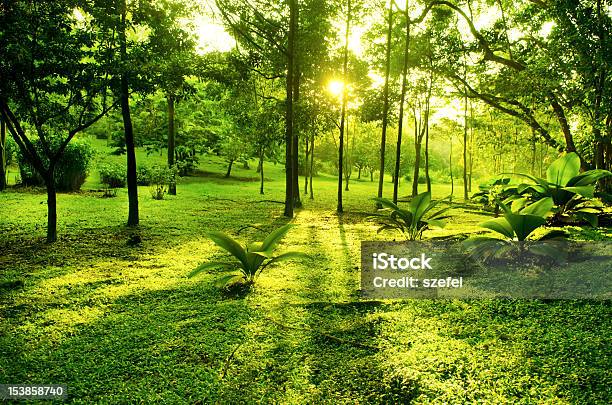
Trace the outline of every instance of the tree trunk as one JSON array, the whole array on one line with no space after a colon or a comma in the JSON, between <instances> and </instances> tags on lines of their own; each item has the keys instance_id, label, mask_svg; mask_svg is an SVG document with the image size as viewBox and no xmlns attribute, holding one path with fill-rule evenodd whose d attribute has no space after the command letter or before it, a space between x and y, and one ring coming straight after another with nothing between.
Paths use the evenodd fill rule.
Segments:
<instances>
[{"instance_id":1,"label":"tree trunk","mask_svg":"<svg viewBox=\"0 0 612 405\"><path fill-rule=\"evenodd\" d=\"M343 200L342 188L343 176L344 142L345 121L347 105L347 88L348 86L347 81L348 77L347 73L348 67L348 47L350 30L351 10L351 0L347 0L347 7L346 28L345 37L344 56L343 69L343 82L344 84L342 94L342 105L339 140L338 181L338 190L337 213L343 213Z\"/></svg>"},{"instance_id":2,"label":"tree trunk","mask_svg":"<svg viewBox=\"0 0 612 405\"><path fill-rule=\"evenodd\" d=\"M301 208L302 204L300 196L299 175L299 131L300 133L299 123L294 120L293 125L293 141L292 145L293 151L293 168L292 172L293 178L293 186L294 208ZM299 54L294 54L294 67L293 84L294 88L293 93L294 101L294 105L299 107L300 95L301 71ZM299 43L299 6L296 5L295 12L295 39L296 43Z\"/></svg>"},{"instance_id":3,"label":"tree trunk","mask_svg":"<svg viewBox=\"0 0 612 405\"><path fill-rule=\"evenodd\" d=\"M358 179L361 179L362 166L361 168L361 165L358 169Z\"/></svg>"},{"instance_id":4,"label":"tree trunk","mask_svg":"<svg viewBox=\"0 0 612 405\"><path fill-rule=\"evenodd\" d=\"M309 168L309 164L310 144L309 139L307 136L305 139L305 158L304 163L305 161L304 168L304 194L305 196L308 194L308 190Z\"/></svg>"},{"instance_id":5,"label":"tree trunk","mask_svg":"<svg viewBox=\"0 0 612 405\"><path fill-rule=\"evenodd\" d=\"M401 150L402 140L403 124L404 106L407 87L407 79L408 61L410 42L410 20L408 11L408 7L406 7L406 31L404 52L403 59L402 80L400 104L398 127L398 132L396 150L396 156L394 174L393 202L397 204L399 181L399 175L401 160Z\"/></svg>"},{"instance_id":6,"label":"tree trunk","mask_svg":"<svg viewBox=\"0 0 612 405\"><path fill-rule=\"evenodd\" d=\"M413 175L412 192L412 197L418 195L418 181L420 174L421 151L422 146L420 141L415 141L415 163Z\"/></svg>"},{"instance_id":7,"label":"tree trunk","mask_svg":"<svg viewBox=\"0 0 612 405\"><path fill-rule=\"evenodd\" d=\"M453 173L452 156L453 158L452 151L452 138L450 138L450 142L449 161L449 165L451 184L451 189L450 202L452 202L452 200L454 192L454 177Z\"/></svg>"},{"instance_id":8,"label":"tree trunk","mask_svg":"<svg viewBox=\"0 0 612 405\"><path fill-rule=\"evenodd\" d=\"M47 192L47 207L48 211L47 222L47 228L46 243L52 243L57 240L57 202L55 180L54 171L54 167L50 166L48 174L44 176Z\"/></svg>"},{"instance_id":9,"label":"tree trunk","mask_svg":"<svg viewBox=\"0 0 612 405\"><path fill-rule=\"evenodd\" d=\"M264 161L264 157L263 148L261 152L260 151L259 162L258 167L260 175L260 194L264 195L264 170L263 165Z\"/></svg>"},{"instance_id":10,"label":"tree trunk","mask_svg":"<svg viewBox=\"0 0 612 405\"><path fill-rule=\"evenodd\" d=\"M467 89L465 90L464 109L464 123L463 146L463 180L464 200L467 201L468 199L468 193L467 170L467 155L468 121L468 106Z\"/></svg>"},{"instance_id":11,"label":"tree trunk","mask_svg":"<svg viewBox=\"0 0 612 405\"><path fill-rule=\"evenodd\" d=\"M285 201L284 216L292 218L294 213L293 174L293 117L293 82L294 68L295 46L295 36L297 25L297 9L296 0L289 0L290 17L288 37L287 54L286 91L285 133Z\"/></svg>"},{"instance_id":12,"label":"tree trunk","mask_svg":"<svg viewBox=\"0 0 612 405\"><path fill-rule=\"evenodd\" d=\"M383 190L385 165L386 134L388 122L389 98L390 58L393 24L393 2L389 3L388 23L385 66L385 80L383 94L383 107L382 128L380 154L380 165L378 191L377 198L383 198ZM377 208L382 208L381 204L377 203Z\"/></svg>"},{"instance_id":13,"label":"tree trunk","mask_svg":"<svg viewBox=\"0 0 612 405\"><path fill-rule=\"evenodd\" d=\"M374 181L373 176L373 174L374 170L372 169L370 169L370 179L372 183Z\"/></svg>"},{"instance_id":14,"label":"tree trunk","mask_svg":"<svg viewBox=\"0 0 612 405\"><path fill-rule=\"evenodd\" d=\"M7 170L6 157L6 125L3 119L0 116L0 191L6 190L7 184L7 175L6 168Z\"/></svg>"},{"instance_id":15,"label":"tree trunk","mask_svg":"<svg viewBox=\"0 0 612 405\"><path fill-rule=\"evenodd\" d=\"M175 101L173 96L169 95L167 98L168 106L168 157L167 155L168 163L168 167L171 168L174 166L175 162ZM168 193L171 195L176 195L176 181L170 181Z\"/></svg>"},{"instance_id":16,"label":"tree trunk","mask_svg":"<svg viewBox=\"0 0 612 405\"><path fill-rule=\"evenodd\" d=\"M426 180L427 192L431 193L431 180L429 170L429 118L427 114L425 125L425 174Z\"/></svg>"},{"instance_id":17,"label":"tree trunk","mask_svg":"<svg viewBox=\"0 0 612 405\"><path fill-rule=\"evenodd\" d=\"M313 188L313 183L314 161L314 153L315 141L314 136L315 135L311 136L310 160L309 181L310 195L310 199L312 200L314 199Z\"/></svg>"},{"instance_id":18,"label":"tree trunk","mask_svg":"<svg viewBox=\"0 0 612 405\"><path fill-rule=\"evenodd\" d=\"M134 136L129 103L129 86L127 72L121 72L121 107L124 126L125 138L127 157L127 179L129 206L128 221L128 226L137 226L139 223L139 216L136 163ZM127 5L125 0L123 0L122 5L121 23L119 32L120 44L120 56L125 65L127 62L127 52L126 27Z\"/></svg>"},{"instance_id":19,"label":"tree trunk","mask_svg":"<svg viewBox=\"0 0 612 405\"><path fill-rule=\"evenodd\" d=\"M263 164L263 159L260 157L256 171L257 175L258 174L261 172Z\"/></svg>"},{"instance_id":20,"label":"tree trunk","mask_svg":"<svg viewBox=\"0 0 612 405\"><path fill-rule=\"evenodd\" d=\"M232 167L234 162L234 160L230 160L228 166L226 173L224 177L225 178L229 178L231 174Z\"/></svg>"}]
</instances>

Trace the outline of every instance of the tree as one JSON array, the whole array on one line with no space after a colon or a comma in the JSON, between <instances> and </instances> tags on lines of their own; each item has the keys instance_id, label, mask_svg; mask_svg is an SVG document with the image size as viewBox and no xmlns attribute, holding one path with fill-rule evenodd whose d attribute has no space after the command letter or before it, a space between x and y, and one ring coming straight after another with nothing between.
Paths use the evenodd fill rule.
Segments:
<instances>
[{"instance_id":1,"label":"tree","mask_svg":"<svg viewBox=\"0 0 612 405\"><path fill-rule=\"evenodd\" d=\"M43 178L47 192L47 243L57 241L57 226L55 169L67 146L76 134L86 129L107 113L116 103L102 107L98 98L109 84L100 67L109 60L96 41L95 30L87 20L77 18L75 14L75 2L66 0L51 2L35 2L17 1L4 5L0 23L3 28L3 34L0 40L0 75L3 79L0 85L0 113L9 131L23 154ZM42 148L35 147L33 135L38 138Z\"/></svg>"}]
</instances>

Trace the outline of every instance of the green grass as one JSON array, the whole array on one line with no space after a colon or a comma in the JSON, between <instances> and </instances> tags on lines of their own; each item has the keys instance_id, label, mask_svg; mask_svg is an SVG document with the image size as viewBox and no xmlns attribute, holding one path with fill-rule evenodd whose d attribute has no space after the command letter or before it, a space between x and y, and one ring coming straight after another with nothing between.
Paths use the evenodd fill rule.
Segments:
<instances>
[{"instance_id":1,"label":"green grass","mask_svg":"<svg viewBox=\"0 0 612 405\"><path fill-rule=\"evenodd\" d=\"M58 199L59 241L51 246L44 244L46 206L44 193L13 189L0 195L0 383L68 383L71 401L81 403L133 403L137 402L198 403L486 403L606 404L612 402L612 363L610 356L612 313L610 302L582 301L468 300L367 301L359 297L359 257L361 240L391 240L401 235L390 233L376 234L376 225L363 220L371 212L376 185L366 181L352 181L345 200L345 215L335 215L336 178L323 175L315 178L315 200L304 199L305 207L297 212L294 228L280 245L279 252L290 249L307 252L311 257L301 262L285 262L265 270L253 292L243 297L225 296L212 285L218 275L212 272L190 279L185 276L201 262L225 256L206 237L206 231L222 230L244 241L261 235L244 225L260 225L268 229L288 221L282 216L283 201L283 166L266 164L266 195L259 195L254 163L249 171L236 164L231 179L222 179L226 164L215 156L201 158L202 176L183 179L176 195L153 201L147 187L140 188L141 227L136 231L125 228L128 195L121 189L116 198L101 198L99 181L94 168L81 193L61 194ZM475 232L486 215L457 208L447 229L426 232L426 237ZM591 239L610 239L610 230L584 231L576 228L574 234ZM449 185L435 184L433 194L439 198L449 194ZM165 160L138 152L139 163ZM95 143L102 159L125 159L106 156L103 144ZM133 246L129 242L137 231L143 243ZM401 194L408 194L411 184L403 183ZM386 193L393 187L386 181Z\"/></svg>"}]
</instances>

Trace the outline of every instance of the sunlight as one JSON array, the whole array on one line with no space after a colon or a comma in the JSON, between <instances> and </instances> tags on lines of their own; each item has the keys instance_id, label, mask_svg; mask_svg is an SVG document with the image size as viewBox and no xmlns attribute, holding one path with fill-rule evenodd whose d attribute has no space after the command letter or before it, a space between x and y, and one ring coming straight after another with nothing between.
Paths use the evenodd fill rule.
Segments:
<instances>
[{"instance_id":1,"label":"sunlight","mask_svg":"<svg viewBox=\"0 0 612 405\"><path fill-rule=\"evenodd\" d=\"M556 24L552 21L548 21L543 24L539 32L540 37L546 38L549 36Z\"/></svg>"},{"instance_id":2,"label":"sunlight","mask_svg":"<svg viewBox=\"0 0 612 405\"><path fill-rule=\"evenodd\" d=\"M335 80L331 80L328 84L327 89L329 93L336 97L340 97L342 95L344 88L344 82L341 80L333 79Z\"/></svg>"},{"instance_id":3,"label":"sunlight","mask_svg":"<svg viewBox=\"0 0 612 405\"><path fill-rule=\"evenodd\" d=\"M202 15L198 16L192 21L194 33L198 41L197 52L201 54L213 51L228 52L235 46L235 41L233 38L225 29L221 24L217 23L207 16Z\"/></svg>"}]
</instances>

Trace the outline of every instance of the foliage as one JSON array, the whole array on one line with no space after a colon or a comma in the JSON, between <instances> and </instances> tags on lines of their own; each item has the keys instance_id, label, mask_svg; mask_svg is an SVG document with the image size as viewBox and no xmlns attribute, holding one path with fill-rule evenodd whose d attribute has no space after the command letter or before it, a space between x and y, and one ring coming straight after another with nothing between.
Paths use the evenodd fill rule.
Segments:
<instances>
[{"instance_id":1,"label":"foliage","mask_svg":"<svg viewBox=\"0 0 612 405\"><path fill-rule=\"evenodd\" d=\"M368 218L380 222L381 226L377 232L391 229L400 231L405 235L408 240L418 240L422 238L422 233L431 227L437 227L441 228L445 226L445 219L450 217L444 214L451 208L447 207L434 212L431 212L442 200L432 201L430 192L424 192L416 196L410 201L407 209L403 209L388 199L382 198L375 198L375 201L381 204L384 208Z\"/></svg>"},{"instance_id":2,"label":"foliage","mask_svg":"<svg viewBox=\"0 0 612 405\"><path fill-rule=\"evenodd\" d=\"M510 189L507 187L511 180L510 177L500 177L479 185L479 192L473 194L471 199L475 200L481 204L487 209L494 209L496 213L500 210L500 206L497 201L504 200L511 195L516 188Z\"/></svg>"},{"instance_id":3,"label":"foliage","mask_svg":"<svg viewBox=\"0 0 612 405\"><path fill-rule=\"evenodd\" d=\"M231 272L217 280L217 284L223 287L227 287L237 283L242 283L248 286L253 285L257 276L267 267L272 264L281 261L306 256L300 252L288 252L278 255L274 255L277 245L291 228L293 225L287 224L276 229L267 235L263 241L251 243L243 247L236 241L222 232L211 232L209 235L210 239L218 246L230 253L239 263L210 262L202 264L189 274L189 277L193 277L203 271L213 268L223 268ZM234 269L238 266L240 273L236 273Z\"/></svg>"},{"instance_id":4,"label":"foliage","mask_svg":"<svg viewBox=\"0 0 612 405\"><path fill-rule=\"evenodd\" d=\"M595 186L598 180L612 175L610 171L598 169L591 170L580 173L580 157L575 153L569 153L557 159L548 167L546 179L539 178L526 174L518 174L533 181L533 184L521 184L516 187L516 194L507 198L506 202L512 201L513 210L518 210L530 201L537 201L542 199L551 198L554 203L555 209L553 223L566 222L571 219L585 220L593 226L597 226L598 218L597 214L601 213L601 208L592 202L594 198Z\"/></svg>"},{"instance_id":5,"label":"foliage","mask_svg":"<svg viewBox=\"0 0 612 405\"><path fill-rule=\"evenodd\" d=\"M55 168L55 183L57 191L79 191L84 182L88 174L89 166L94 154L94 150L88 142L76 140L67 145ZM17 160L19 167L22 184L26 186L44 186L44 179L31 163L26 158L21 151L17 148ZM38 140L34 144L46 167L48 167L49 161L46 155L43 151L43 144ZM57 140L52 144L57 148L59 140Z\"/></svg>"},{"instance_id":6,"label":"foliage","mask_svg":"<svg viewBox=\"0 0 612 405\"><path fill-rule=\"evenodd\" d=\"M480 224L481 227L491 230L502 236L503 239L488 237L472 237L463 242L465 246L472 256L486 260L508 254L530 252L540 256L559 257L563 255L563 251L553 241L546 244L533 242L541 242L565 236L565 232L557 230L538 235L537 231L545 225L548 217L551 213L554 204L552 198L546 197L526 206L521 207L519 211L514 211L502 202L497 202L504 211L504 216Z\"/></svg>"},{"instance_id":7,"label":"foliage","mask_svg":"<svg viewBox=\"0 0 612 405\"><path fill-rule=\"evenodd\" d=\"M167 188L169 184L177 182L176 181L178 170L175 166L168 168L167 166L155 165L150 168L148 175L149 184L151 185L151 194L154 200L162 200L168 190Z\"/></svg>"},{"instance_id":8,"label":"foliage","mask_svg":"<svg viewBox=\"0 0 612 405\"><path fill-rule=\"evenodd\" d=\"M98 168L100 175L100 180L108 189L121 188L125 187L127 179L126 169L125 165L113 162L109 162L102 165Z\"/></svg>"}]
</instances>

